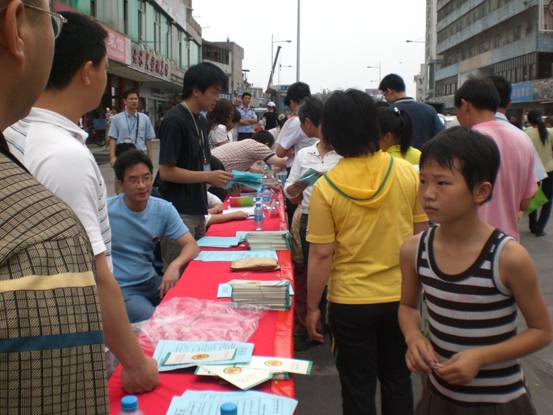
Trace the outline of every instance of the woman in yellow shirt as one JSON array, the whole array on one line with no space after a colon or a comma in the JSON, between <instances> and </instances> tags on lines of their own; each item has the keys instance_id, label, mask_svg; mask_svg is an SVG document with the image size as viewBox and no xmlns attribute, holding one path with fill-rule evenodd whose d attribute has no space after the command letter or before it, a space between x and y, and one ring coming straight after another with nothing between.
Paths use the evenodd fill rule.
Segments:
<instances>
[{"instance_id":1,"label":"woman in yellow shirt","mask_svg":"<svg viewBox=\"0 0 553 415\"><path fill-rule=\"evenodd\" d=\"M410 115L405 111L393 106L387 107L378 107L378 118L380 129L380 149L396 157L403 159L418 167L421 153L418 149L411 146L413 138L413 129Z\"/></svg>"},{"instance_id":2,"label":"woman in yellow shirt","mask_svg":"<svg viewBox=\"0 0 553 415\"><path fill-rule=\"evenodd\" d=\"M321 177L314 186L310 203L307 240L310 244L308 268L308 310L306 325L311 339L325 341L318 328L320 316L318 305L324 289L328 282L328 313L337 367L342 383L343 414L375 414L376 379L380 380L383 415L412 413L413 405L410 376L404 358L406 348L397 320L400 292L399 254L402 243L408 238L426 227L427 219L418 202L417 195L419 179L417 173L410 163L379 150L380 134L375 103L367 94L357 90L337 91L325 103L322 119L322 136L343 157L334 168Z\"/></svg>"},{"instance_id":3,"label":"woman in yellow shirt","mask_svg":"<svg viewBox=\"0 0 553 415\"><path fill-rule=\"evenodd\" d=\"M541 189L548 199L548 202L542 206L541 211L538 218L537 210L533 212L529 215L530 230L535 236L540 237L545 235L544 230L550 215L552 203L551 199L553 192L553 138L551 129L547 129L543 120L541 111L537 110L532 110L527 115L528 121L532 127L525 131L530 137L537 152L538 153L548 175L541 183Z\"/></svg>"}]
</instances>

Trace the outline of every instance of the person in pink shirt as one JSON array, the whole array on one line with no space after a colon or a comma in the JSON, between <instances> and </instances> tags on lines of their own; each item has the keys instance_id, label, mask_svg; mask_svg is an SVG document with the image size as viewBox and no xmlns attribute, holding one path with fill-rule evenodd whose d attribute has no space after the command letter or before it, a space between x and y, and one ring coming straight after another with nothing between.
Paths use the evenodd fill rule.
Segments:
<instances>
[{"instance_id":1,"label":"person in pink shirt","mask_svg":"<svg viewBox=\"0 0 553 415\"><path fill-rule=\"evenodd\" d=\"M464 127L472 128L491 137L496 143L500 152L501 162L498 175L491 200L479 208L480 217L493 226L519 240L518 213L526 210L537 189L537 182L533 172L533 160L534 154L531 144L523 132L510 128L505 123L496 121L495 113L498 107L500 99L496 89L491 81L482 79L468 79L458 90L455 95L454 102L457 109L457 117L460 124Z\"/></svg>"}]
</instances>

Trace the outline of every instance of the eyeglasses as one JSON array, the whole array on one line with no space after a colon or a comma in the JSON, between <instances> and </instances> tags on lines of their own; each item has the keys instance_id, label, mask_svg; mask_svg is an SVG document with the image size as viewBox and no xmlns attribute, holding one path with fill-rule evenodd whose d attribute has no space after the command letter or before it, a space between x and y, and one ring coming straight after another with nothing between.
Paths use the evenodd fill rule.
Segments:
<instances>
[{"instance_id":1,"label":"eyeglasses","mask_svg":"<svg viewBox=\"0 0 553 415\"><path fill-rule=\"evenodd\" d=\"M56 12L49 11L36 6L28 4L24 4L24 6L29 8L35 10L49 14L51 18L52 22L53 30L54 34L54 38L58 38L61 32L64 23L67 23L67 19L62 15Z\"/></svg>"}]
</instances>

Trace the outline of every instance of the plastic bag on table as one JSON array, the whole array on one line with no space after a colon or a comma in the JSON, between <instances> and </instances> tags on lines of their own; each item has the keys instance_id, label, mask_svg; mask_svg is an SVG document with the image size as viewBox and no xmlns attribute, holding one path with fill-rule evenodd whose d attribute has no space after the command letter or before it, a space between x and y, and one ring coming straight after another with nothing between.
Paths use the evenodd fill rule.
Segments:
<instances>
[{"instance_id":1,"label":"plastic bag on table","mask_svg":"<svg viewBox=\"0 0 553 415\"><path fill-rule=\"evenodd\" d=\"M150 319L133 327L138 331L140 342L143 348L153 351L159 340L164 339L176 340L227 341L247 341L257 329L259 321L263 314L262 308L254 306L244 306L231 303L184 297L177 297L159 305Z\"/></svg>"}]
</instances>

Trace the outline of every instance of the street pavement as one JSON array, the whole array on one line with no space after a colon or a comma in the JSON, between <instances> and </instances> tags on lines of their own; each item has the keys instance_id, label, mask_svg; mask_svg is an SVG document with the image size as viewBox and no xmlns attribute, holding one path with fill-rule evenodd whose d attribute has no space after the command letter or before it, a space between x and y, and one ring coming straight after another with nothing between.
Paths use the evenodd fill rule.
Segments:
<instances>
[{"instance_id":1,"label":"street pavement","mask_svg":"<svg viewBox=\"0 0 553 415\"><path fill-rule=\"evenodd\" d=\"M314 368L311 376L296 376L296 396L299 402L297 415L332 415L341 413L341 399L339 379L330 350L329 341L325 344L311 348L304 352L295 353L297 358L313 360ZM521 360L525 375L538 415L553 415L553 344L540 351ZM553 319L553 217L549 222L545 237L536 238L528 230L527 218L521 221L521 242L528 250L533 258L538 271L541 289L546 299L550 314ZM109 164L109 158L106 148L91 146L91 150L100 165L100 169L106 182L109 195L114 195L114 177L113 170ZM415 402L420 395L421 385L419 377L413 375L413 382ZM523 330L525 326L522 316L519 315L519 330ZM158 157L158 142L155 142L154 149L155 161Z\"/></svg>"}]
</instances>

